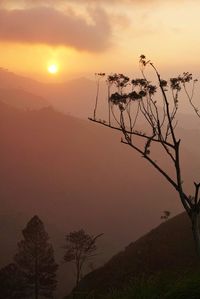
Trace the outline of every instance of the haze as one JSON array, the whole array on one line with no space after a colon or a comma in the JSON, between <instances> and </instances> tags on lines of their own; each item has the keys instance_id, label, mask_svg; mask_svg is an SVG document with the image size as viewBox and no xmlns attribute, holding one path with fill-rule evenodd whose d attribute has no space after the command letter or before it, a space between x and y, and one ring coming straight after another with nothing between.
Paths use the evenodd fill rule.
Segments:
<instances>
[{"instance_id":1,"label":"haze","mask_svg":"<svg viewBox=\"0 0 200 299\"><path fill-rule=\"evenodd\" d=\"M104 233L98 244L100 254L94 259L94 263L85 269L83 276L93 269L103 265L115 254L129 244L125 251L115 257L124 270L115 276L112 271L119 265L112 262L96 272L97 277L106 285L107 281L106 273L111 273L108 280L111 290L113 281L117 285L122 276L127 277L135 267L141 271L154 270L154 260L159 256L161 262L155 263L158 271L165 267L165 259L174 265L177 253L173 246L179 238L172 233L181 231L181 240L185 240L186 233L185 251L180 256L180 265L191 264L188 252L194 250L186 214L173 219L169 227L167 221L158 229L153 230L145 239L135 241L160 224L163 211L169 211L168 218L184 211L177 194L166 180L131 148L121 143L121 133L102 127L108 124L108 86L105 76L100 82L100 88L97 117L92 122L87 119L93 116L98 77L94 73L123 73L133 78L140 78L139 58L142 53L155 64L163 78L174 77L185 71L189 71L199 78L200 61L199 19L200 1L190 0L67 0L0 0L0 166L0 233L2 240L0 252L0 289L1 285L1 268L12 262L17 249L17 243L22 237L21 233L28 221L35 215L41 218L50 237L59 266L58 277L59 284L55 295L56 299L64 298L74 286L75 277L72 267L63 263L63 247L67 233L82 229L94 235ZM181 150L182 172L184 179L181 183L190 195L194 191L193 181L199 181L199 157L200 139L199 118L195 116L195 107L200 107L199 103L200 83L196 83L194 108L189 102L187 97L182 92L178 104L176 135L181 139ZM169 159L157 145L152 149L156 164L157 158L171 177L175 178L174 163L170 168ZM159 81L148 68L149 84ZM141 248L145 248L145 262L138 258ZM144 120L139 118L139 131L147 129L143 124ZM156 92L154 104L162 98ZM158 112L165 113L165 109L158 105ZM112 114L111 123L117 123ZM195 253L191 261L196 264ZM168 238L171 248L168 252ZM91 280L91 286L95 280L95 276ZM151 256L147 253L151 247ZM128 260L137 261L131 264ZM154 251L155 245L159 251ZM180 251L182 246L178 244Z\"/></svg>"}]
</instances>

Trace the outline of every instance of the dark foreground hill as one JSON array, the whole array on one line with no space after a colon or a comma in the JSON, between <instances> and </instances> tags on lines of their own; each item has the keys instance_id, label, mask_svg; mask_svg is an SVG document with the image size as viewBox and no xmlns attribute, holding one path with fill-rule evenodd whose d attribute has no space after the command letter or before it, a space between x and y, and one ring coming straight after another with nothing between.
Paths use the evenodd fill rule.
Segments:
<instances>
[{"instance_id":1,"label":"dark foreground hill","mask_svg":"<svg viewBox=\"0 0 200 299\"><path fill-rule=\"evenodd\" d=\"M88 292L95 291L99 294L106 292L111 289L119 289L128 284L128 282L136 278L143 276L149 277L150 275L167 272L172 272L183 273L187 270L193 270L199 267L198 257L197 257L192 236L190 223L187 215L183 213L164 223L163 223L135 242L130 244L125 250L116 255L102 267L89 274L81 281L79 290Z\"/></svg>"}]
</instances>

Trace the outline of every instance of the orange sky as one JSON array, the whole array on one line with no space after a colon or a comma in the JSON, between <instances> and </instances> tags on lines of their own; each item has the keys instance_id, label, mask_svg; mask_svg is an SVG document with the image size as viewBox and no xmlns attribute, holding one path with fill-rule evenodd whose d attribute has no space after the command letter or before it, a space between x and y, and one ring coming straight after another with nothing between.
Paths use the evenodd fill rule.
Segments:
<instances>
[{"instance_id":1,"label":"orange sky","mask_svg":"<svg viewBox=\"0 0 200 299\"><path fill-rule=\"evenodd\" d=\"M81 76L90 76L95 72L133 72L137 68L139 55L143 53L156 63L162 70L169 71L181 70L198 71L200 62L199 58L200 46L199 35L200 17L199 19L200 1L190 0L170 0L166 1L160 0L87 0L0 0L0 45L1 49L0 66L20 74L47 81L52 79L47 70L48 64L57 63L60 71L53 80L62 81Z\"/></svg>"}]
</instances>

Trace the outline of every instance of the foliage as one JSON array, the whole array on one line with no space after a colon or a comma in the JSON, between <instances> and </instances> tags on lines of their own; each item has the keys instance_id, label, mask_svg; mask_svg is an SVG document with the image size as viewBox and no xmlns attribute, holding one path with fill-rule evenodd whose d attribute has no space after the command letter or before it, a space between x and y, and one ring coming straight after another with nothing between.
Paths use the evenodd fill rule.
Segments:
<instances>
[{"instance_id":1,"label":"foliage","mask_svg":"<svg viewBox=\"0 0 200 299\"><path fill-rule=\"evenodd\" d=\"M174 283L173 287L167 292L163 298L164 299L175 299L173 298L180 299L189 299L187 298L194 299L199 299L200 297L200 273L195 273L197 274L188 275L182 279L179 280Z\"/></svg>"},{"instance_id":2,"label":"foliage","mask_svg":"<svg viewBox=\"0 0 200 299\"><path fill-rule=\"evenodd\" d=\"M18 268L16 264L12 263L11 263L0 270L0 299L21 299L26 298L27 293L26 292L26 282L22 271Z\"/></svg>"},{"instance_id":3,"label":"foliage","mask_svg":"<svg viewBox=\"0 0 200 299\"><path fill-rule=\"evenodd\" d=\"M161 273L156 276L153 276L149 278L141 277L134 280L130 282L127 286L122 289L117 289L111 290L106 294L101 295L97 293L92 292L88 293L79 293L77 292L73 298L78 299L141 299L200 299L200 273L198 272L196 273L186 273L181 276L183 277L178 276L174 273Z\"/></svg>"},{"instance_id":4,"label":"foliage","mask_svg":"<svg viewBox=\"0 0 200 299\"><path fill-rule=\"evenodd\" d=\"M97 249L96 240L103 234L100 234L96 236L92 236L88 234L83 230L79 230L79 231L70 232L66 237L66 242L65 249L66 251L64 257L64 261L67 262L74 262L76 267L76 285L77 287L81 278L83 268L86 262L95 256L95 253Z\"/></svg>"},{"instance_id":5,"label":"foliage","mask_svg":"<svg viewBox=\"0 0 200 299\"><path fill-rule=\"evenodd\" d=\"M22 232L24 238L18 244L18 252L15 256L15 261L20 270L24 275L29 296L35 296L35 298L39 298L40 295L45 297L52 298L57 283L56 278L56 272L58 267L56 263L55 264L54 253L52 246L49 242L49 237L45 230L42 222L38 216L34 216L28 223L26 227Z\"/></svg>"},{"instance_id":6,"label":"foliage","mask_svg":"<svg viewBox=\"0 0 200 299\"><path fill-rule=\"evenodd\" d=\"M139 299L175 299L173 298L180 299L200 299L200 273L193 274L189 273L182 277L175 277L174 275L170 276L166 276L162 274L157 277L153 277L147 280L143 279L132 283L126 288L120 291L114 291L107 295L108 296L103 298L108 299L132 299L130 298Z\"/></svg>"}]
</instances>

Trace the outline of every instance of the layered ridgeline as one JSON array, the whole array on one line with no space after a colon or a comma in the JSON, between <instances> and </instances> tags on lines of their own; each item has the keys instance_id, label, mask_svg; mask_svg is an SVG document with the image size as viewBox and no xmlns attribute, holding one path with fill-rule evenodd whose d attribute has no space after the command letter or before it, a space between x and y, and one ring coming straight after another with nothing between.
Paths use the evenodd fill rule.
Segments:
<instances>
[{"instance_id":1,"label":"layered ridgeline","mask_svg":"<svg viewBox=\"0 0 200 299\"><path fill-rule=\"evenodd\" d=\"M104 266L87 275L80 283L78 292L88 293L103 294L108 293L112 290L117 290L122 289L121 296L120 298L123 298L123 293L135 281L138 285L140 278L143 282L151 277L161 276L165 277L165 284L167 285L168 278L174 279L172 275L182 277L189 271L194 272L199 269L199 261L195 250L191 232L190 222L186 214L183 213L163 223L136 241L127 246L124 251L122 251L109 260ZM200 297L191 297L195 299ZM200 296L200 289L198 289L199 294ZM133 298L141 298L137 296Z\"/></svg>"},{"instance_id":2,"label":"layered ridgeline","mask_svg":"<svg viewBox=\"0 0 200 299\"><path fill-rule=\"evenodd\" d=\"M159 223L163 209L168 209L175 215L181 208L175 193L153 169L135 153L120 143L120 135L105 129L96 127L89 122L81 120L55 112L51 107L36 111L23 111L12 108L2 103L0 109L0 127L1 141L0 154L1 166L0 170L1 178L1 212L10 214L11 212L28 214L26 219L39 211L43 220L47 219L61 229L67 232L71 230L83 227L92 233L105 232L105 246L112 247L112 251L119 249L131 240L133 240Z\"/></svg>"},{"instance_id":3,"label":"layered ridgeline","mask_svg":"<svg viewBox=\"0 0 200 299\"><path fill-rule=\"evenodd\" d=\"M16 245L21 235L21 231L29 219L36 214L42 219L52 240L62 271L69 269L65 274L61 275L65 295L74 283L74 271L66 265L62 264L64 252L63 247L65 234L73 230L84 229L92 234L105 233L98 244L99 254L94 263L94 267L101 265L109 258L131 241L137 238L159 223L163 209L169 210L174 214L178 213L181 207L173 191L157 173L132 151L120 143L120 137L117 133L113 134L108 130L94 126L90 122L84 121L56 112L51 108L46 108L36 111L26 111L15 109L0 103L0 134L1 138L0 155L0 191L1 197L0 220L0 231L2 238L1 246L0 263L2 267L10 262L16 250Z\"/></svg>"},{"instance_id":4,"label":"layered ridgeline","mask_svg":"<svg viewBox=\"0 0 200 299\"><path fill-rule=\"evenodd\" d=\"M5 97L7 103L27 108L39 108L51 105L57 110L66 114L85 119L92 115L93 112L96 94L96 87L95 76L91 75L90 79L84 77L73 79L68 78L64 83L43 83L26 77L20 76L7 70L0 68L0 101L5 101ZM180 111L185 113L176 118L180 121L177 127L183 127L186 129L191 129L195 130L199 125L199 120L194 117L193 110L183 94L181 94L179 106ZM98 116L101 118L108 118L107 105L107 87L106 82L102 80L100 87L98 111ZM11 95L8 97L8 92ZM198 91L196 91L197 95Z\"/></svg>"},{"instance_id":5,"label":"layered ridgeline","mask_svg":"<svg viewBox=\"0 0 200 299\"><path fill-rule=\"evenodd\" d=\"M26 110L37 110L50 105L47 100L46 100L42 97L23 90L24 89L15 89L13 88L9 89L4 88L0 88L0 101L13 107Z\"/></svg>"},{"instance_id":6,"label":"layered ridgeline","mask_svg":"<svg viewBox=\"0 0 200 299\"><path fill-rule=\"evenodd\" d=\"M32 108L36 108L43 105L44 106L51 105L57 110L67 114L82 118L87 119L88 115L93 112L93 106L96 90L96 85L95 81L85 78L69 79L62 83L43 83L26 77L20 76L7 70L1 69L0 67L0 101L5 100L4 94L10 92L11 97L7 98L6 102L16 105L17 99L18 97L19 103L23 106L30 108L32 103ZM104 89L103 96L106 92L105 83L102 92ZM25 100L25 93L27 93L27 97ZM21 92L21 100L19 96ZM33 96L35 96L35 100L33 100ZM15 92L15 98L13 97Z\"/></svg>"}]
</instances>

